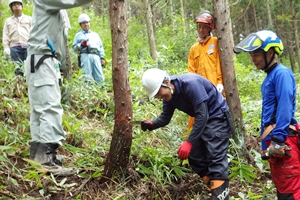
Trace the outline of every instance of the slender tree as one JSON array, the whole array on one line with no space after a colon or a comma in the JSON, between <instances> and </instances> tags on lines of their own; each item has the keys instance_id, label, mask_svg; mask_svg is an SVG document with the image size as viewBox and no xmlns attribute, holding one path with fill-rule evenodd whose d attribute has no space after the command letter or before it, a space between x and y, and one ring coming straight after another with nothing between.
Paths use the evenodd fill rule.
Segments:
<instances>
[{"instance_id":1,"label":"slender tree","mask_svg":"<svg viewBox=\"0 0 300 200\"><path fill-rule=\"evenodd\" d=\"M112 36L112 74L114 95L115 111L115 121L109 153L107 154L104 170L104 174L106 178L111 178L115 174L125 170L129 161L130 150L132 142L132 126L128 123L132 118L132 109L131 92L128 77L128 45L127 22L127 12L126 1L122 0L110 0L109 2L110 24Z\"/></svg>"},{"instance_id":2,"label":"slender tree","mask_svg":"<svg viewBox=\"0 0 300 200\"><path fill-rule=\"evenodd\" d=\"M294 41L300 41L299 38L298 24L299 20L297 20L296 15L297 14L295 10L295 6L294 5L293 0L290 0L291 8L292 19L293 29ZM296 54L298 59L297 59L299 71L300 69L300 51L299 42L295 42L295 54Z\"/></svg>"},{"instance_id":3,"label":"slender tree","mask_svg":"<svg viewBox=\"0 0 300 200\"><path fill-rule=\"evenodd\" d=\"M147 28L148 41L150 48L150 53L153 60L156 60L157 58L157 54L155 38L153 27L152 17L152 13L150 4L148 0L143 0L145 11L146 24Z\"/></svg>"},{"instance_id":4,"label":"slender tree","mask_svg":"<svg viewBox=\"0 0 300 200\"><path fill-rule=\"evenodd\" d=\"M216 30L218 37L219 48L221 60L222 70L224 82L224 86L226 94L226 99L230 108L235 128L240 135L244 134L244 129L242 119L242 113L240 100L238 92L237 83L234 68L234 63L232 58L234 57L233 52L233 45L232 41L229 36L231 35L230 30L231 32L230 11L227 0L213 0L214 8L214 13L217 19L216 26Z\"/></svg>"},{"instance_id":5,"label":"slender tree","mask_svg":"<svg viewBox=\"0 0 300 200\"><path fill-rule=\"evenodd\" d=\"M268 24L269 28L272 28L273 26L273 22L271 13L270 0L266 0L266 8L268 19Z\"/></svg>"}]
</instances>

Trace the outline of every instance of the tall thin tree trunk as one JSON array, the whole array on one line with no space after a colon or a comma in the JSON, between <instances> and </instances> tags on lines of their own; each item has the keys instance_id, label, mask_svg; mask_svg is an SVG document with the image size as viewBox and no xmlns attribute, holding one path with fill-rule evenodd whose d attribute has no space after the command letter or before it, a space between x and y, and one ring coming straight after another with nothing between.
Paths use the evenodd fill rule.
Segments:
<instances>
[{"instance_id":1,"label":"tall thin tree trunk","mask_svg":"<svg viewBox=\"0 0 300 200\"><path fill-rule=\"evenodd\" d=\"M173 9L173 2L174 1L170 0L170 12L169 19L171 20L172 26L173 31L172 34L176 34L175 31L175 29L173 17L174 10Z\"/></svg>"},{"instance_id":2,"label":"tall thin tree trunk","mask_svg":"<svg viewBox=\"0 0 300 200\"><path fill-rule=\"evenodd\" d=\"M293 28L292 28L294 33L295 49L294 47L295 51L296 55L297 55L297 59L299 71L300 71L300 51L299 42L296 41L300 41L299 39L298 30L298 21L300 21L296 19L296 14L293 2L293 0L290 0L291 7L292 19Z\"/></svg>"},{"instance_id":3,"label":"tall thin tree trunk","mask_svg":"<svg viewBox=\"0 0 300 200\"><path fill-rule=\"evenodd\" d=\"M186 35L186 31L185 20L184 7L183 0L180 0L181 12L182 19L182 23L184 28L184 38Z\"/></svg>"},{"instance_id":4,"label":"tall thin tree trunk","mask_svg":"<svg viewBox=\"0 0 300 200\"><path fill-rule=\"evenodd\" d=\"M218 39L220 57L224 82L224 86L226 95L226 99L231 112L235 127L236 131L240 136L244 138L244 129L242 117L242 113L240 100L238 92L237 83L234 68L234 63L232 59L233 57L233 43L229 36L231 35L230 30L231 32L230 21L230 11L227 0L213 0L214 9L214 13L217 19L216 28Z\"/></svg>"},{"instance_id":5,"label":"tall thin tree trunk","mask_svg":"<svg viewBox=\"0 0 300 200\"><path fill-rule=\"evenodd\" d=\"M148 42L150 47L150 52L152 59L156 61L157 59L157 54L155 38L154 34L152 18L152 13L150 5L148 1L149 0L143 0L144 6L146 13L145 11L146 18L146 22L148 38Z\"/></svg>"},{"instance_id":6,"label":"tall thin tree trunk","mask_svg":"<svg viewBox=\"0 0 300 200\"><path fill-rule=\"evenodd\" d=\"M71 81L72 77L72 64L69 47L67 43L66 48L66 66L64 71L63 72L63 78L67 80L65 81L62 80L63 84L62 91L61 90L62 96L61 101L63 104L70 105L71 94L71 90L69 86L68 82Z\"/></svg>"},{"instance_id":7,"label":"tall thin tree trunk","mask_svg":"<svg viewBox=\"0 0 300 200\"><path fill-rule=\"evenodd\" d=\"M255 30L259 30L258 25L258 21L257 20L258 18L257 17L255 5L254 3L251 3L252 10L254 23L255 27ZM249 31L249 33L247 35L251 33Z\"/></svg>"},{"instance_id":8,"label":"tall thin tree trunk","mask_svg":"<svg viewBox=\"0 0 300 200\"><path fill-rule=\"evenodd\" d=\"M131 92L128 77L128 52L127 13L126 1L122 0L110 0L109 6L110 20L110 24L112 36L112 74L114 94L115 114L115 121L109 153L107 154L104 170L104 174L106 178L111 178L114 173L125 171L129 161L130 150L132 142L132 126L128 123L132 118L132 109Z\"/></svg>"},{"instance_id":9,"label":"tall thin tree trunk","mask_svg":"<svg viewBox=\"0 0 300 200\"><path fill-rule=\"evenodd\" d=\"M266 0L266 7L268 18L268 24L271 29L273 27L273 23L272 18L270 4L270 0Z\"/></svg>"}]
</instances>

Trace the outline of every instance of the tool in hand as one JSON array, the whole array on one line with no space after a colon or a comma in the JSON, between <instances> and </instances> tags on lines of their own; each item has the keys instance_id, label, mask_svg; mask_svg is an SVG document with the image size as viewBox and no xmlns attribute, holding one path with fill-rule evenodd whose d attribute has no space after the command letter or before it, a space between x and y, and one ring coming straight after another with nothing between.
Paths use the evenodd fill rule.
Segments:
<instances>
[{"instance_id":1,"label":"tool in hand","mask_svg":"<svg viewBox=\"0 0 300 200\"><path fill-rule=\"evenodd\" d=\"M141 125L142 121L140 120L136 120L138 121L129 121L128 123L130 124Z\"/></svg>"}]
</instances>

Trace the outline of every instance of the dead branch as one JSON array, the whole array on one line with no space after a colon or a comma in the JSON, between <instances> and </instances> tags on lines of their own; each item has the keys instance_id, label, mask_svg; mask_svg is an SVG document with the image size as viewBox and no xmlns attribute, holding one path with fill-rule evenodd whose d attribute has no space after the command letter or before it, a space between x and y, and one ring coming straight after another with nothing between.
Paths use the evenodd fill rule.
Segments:
<instances>
[{"instance_id":1,"label":"dead branch","mask_svg":"<svg viewBox=\"0 0 300 200\"><path fill-rule=\"evenodd\" d=\"M77 189L76 187L76 192L71 195L71 196L67 198L69 200L78 195L82 190L85 185L90 181L92 177L90 177L82 183ZM71 191L68 191L68 193L71 193Z\"/></svg>"}]
</instances>

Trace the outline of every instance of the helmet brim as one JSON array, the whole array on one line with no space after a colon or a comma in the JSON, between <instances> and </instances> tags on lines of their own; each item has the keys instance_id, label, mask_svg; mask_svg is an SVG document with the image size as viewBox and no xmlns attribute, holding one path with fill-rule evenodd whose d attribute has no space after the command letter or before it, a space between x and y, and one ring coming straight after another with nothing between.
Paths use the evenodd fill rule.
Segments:
<instances>
[{"instance_id":1,"label":"helmet brim","mask_svg":"<svg viewBox=\"0 0 300 200\"><path fill-rule=\"evenodd\" d=\"M237 45L234 47L233 52L237 54L243 52L250 52L254 51L258 49L262 46L262 40L254 33L253 33L249 35L244 39Z\"/></svg>"}]
</instances>

